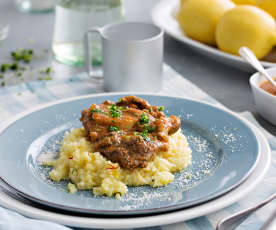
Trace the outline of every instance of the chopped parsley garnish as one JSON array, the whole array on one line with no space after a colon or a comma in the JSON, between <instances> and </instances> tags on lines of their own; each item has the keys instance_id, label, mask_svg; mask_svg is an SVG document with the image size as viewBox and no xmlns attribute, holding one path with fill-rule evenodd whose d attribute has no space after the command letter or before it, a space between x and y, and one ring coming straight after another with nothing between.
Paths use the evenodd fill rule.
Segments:
<instances>
[{"instance_id":1,"label":"chopped parsley garnish","mask_svg":"<svg viewBox=\"0 0 276 230\"><path fill-rule=\"evenodd\" d=\"M52 80L53 78L51 76L47 76L43 79L47 81L49 80Z\"/></svg>"},{"instance_id":2,"label":"chopped parsley garnish","mask_svg":"<svg viewBox=\"0 0 276 230\"><path fill-rule=\"evenodd\" d=\"M156 130L156 128L154 127L150 127L149 124L145 124L144 126L145 130L146 130L150 133Z\"/></svg>"},{"instance_id":3,"label":"chopped parsley garnish","mask_svg":"<svg viewBox=\"0 0 276 230\"><path fill-rule=\"evenodd\" d=\"M54 79L50 76L45 76L47 77L42 78L44 77L39 77L38 80L42 81L45 80L43 81L48 81Z\"/></svg>"},{"instance_id":4,"label":"chopped parsley garnish","mask_svg":"<svg viewBox=\"0 0 276 230\"><path fill-rule=\"evenodd\" d=\"M45 71L48 75L51 71L51 68L49 67L47 67Z\"/></svg>"},{"instance_id":5,"label":"chopped parsley garnish","mask_svg":"<svg viewBox=\"0 0 276 230\"><path fill-rule=\"evenodd\" d=\"M2 87L4 87L6 83L3 81L1 84Z\"/></svg>"},{"instance_id":6,"label":"chopped parsley garnish","mask_svg":"<svg viewBox=\"0 0 276 230\"><path fill-rule=\"evenodd\" d=\"M158 109L160 111L164 111L165 107L164 109L164 106L159 106Z\"/></svg>"},{"instance_id":7,"label":"chopped parsley garnish","mask_svg":"<svg viewBox=\"0 0 276 230\"><path fill-rule=\"evenodd\" d=\"M1 72L6 72L10 66L8 63L3 63L0 68Z\"/></svg>"},{"instance_id":8,"label":"chopped parsley garnish","mask_svg":"<svg viewBox=\"0 0 276 230\"><path fill-rule=\"evenodd\" d=\"M27 49L17 49L16 51L12 52L11 51L11 55L13 59L13 60L18 61L22 60L23 61L27 63L28 63L32 60L33 54L33 50Z\"/></svg>"},{"instance_id":9,"label":"chopped parsley garnish","mask_svg":"<svg viewBox=\"0 0 276 230\"><path fill-rule=\"evenodd\" d=\"M148 115L147 115L144 113L143 113L140 118L139 120L140 124L148 124L149 123L149 119Z\"/></svg>"},{"instance_id":10,"label":"chopped parsley garnish","mask_svg":"<svg viewBox=\"0 0 276 230\"><path fill-rule=\"evenodd\" d=\"M149 142L150 140L149 136L149 132L146 130L142 131L144 132L134 132L134 135L139 136L141 136L145 141Z\"/></svg>"},{"instance_id":11,"label":"chopped parsley garnish","mask_svg":"<svg viewBox=\"0 0 276 230\"><path fill-rule=\"evenodd\" d=\"M29 63L32 59L32 55L26 55L23 57L23 61L26 63Z\"/></svg>"},{"instance_id":12,"label":"chopped parsley garnish","mask_svg":"<svg viewBox=\"0 0 276 230\"><path fill-rule=\"evenodd\" d=\"M109 110L112 117L117 118L115 117L120 117L121 113L121 109L123 108L117 106L113 104L110 108Z\"/></svg>"},{"instance_id":13,"label":"chopped parsley garnish","mask_svg":"<svg viewBox=\"0 0 276 230\"><path fill-rule=\"evenodd\" d=\"M149 136L149 132L146 130L143 131L143 132L138 135L142 136L145 141L149 142L150 140Z\"/></svg>"},{"instance_id":14,"label":"chopped parsley garnish","mask_svg":"<svg viewBox=\"0 0 276 230\"><path fill-rule=\"evenodd\" d=\"M91 112L104 113L103 111L97 108L95 108L91 110Z\"/></svg>"},{"instance_id":15,"label":"chopped parsley garnish","mask_svg":"<svg viewBox=\"0 0 276 230\"><path fill-rule=\"evenodd\" d=\"M49 74L53 71L52 70L51 67L47 67L46 69L42 69L41 68L40 73L44 74L42 73Z\"/></svg>"},{"instance_id":16,"label":"chopped parsley garnish","mask_svg":"<svg viewBox=\"0 0 276 230\"><path fill-rule=\"evenodd\" d=\"M109 126L108 130L111 132L116 131L114 132L119 132L120 130L120 128L116 126Z\"/></svg>"},{"instance_id":17,"label":"chopped parsley garnish","mask_svg":"<svg viewBox=\"0 0 276 230\"><path fill-rule=\"evenodd\" d=\"M17 62L12 63L9 67L10 69L11 70L18 70L19 67Z\"/></svg>"},{"instance_id":18,"label":"chopped parsley garnish","mask_svg":"<svg viewBox=\"0 0 276 230\"><path fill-rule=\"evenodd\" d=\"M187 174L186 177L186 179L191 179L192 177L192 175L191 174Z\"/></svg>"},{"instance_id":19,"label":"chopped parsley garnish","mask_svg":"<svg viewBox=\"0 0 276 230\"><path fill-rule=\"evenodd\" d=\"M4 77L4 75L0 75L0 79L3 79Z\"/></svg>"}]
</instances>

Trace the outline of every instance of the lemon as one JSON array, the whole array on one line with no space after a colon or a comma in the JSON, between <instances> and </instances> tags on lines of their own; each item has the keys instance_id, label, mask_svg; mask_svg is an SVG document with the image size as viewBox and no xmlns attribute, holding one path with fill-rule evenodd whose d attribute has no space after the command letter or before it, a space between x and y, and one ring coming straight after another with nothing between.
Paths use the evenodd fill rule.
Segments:
<instances>
[{"instance_id":1,"label":"lemon","mask_svg":"<svg viewBox=\"0 0 276 230\"><path fill-rule=\"evenodd\" d=\"M276 43L275 21L269 14L262 10L254 6L244 5L240 5L229 11L224 14L221 18L217 26L216 31L216 39L218 47L222 50L231 53L239 55L238 54L239 47L246 46L252 50L258 58L264 57L272 48Z\"/></svg>"},{"instance_id":2,"label":"lemon","mask_svg":"<svg viewBox=\"0 0 276 230\"><path fill-rule=\"evenodd\" d=\"M180 0L180 7L181 9L183 5L186 0Z\"/></svg>"},{"instance_id":3,"label":"lemon","mask_svg":"<svg viewBox=\"0 0 276 230\"><path fill-rule=\"evenodd\" d=\"M228 0L182 0L182 6L180 10L177 18L180 26L184 33L188 36L192 38L208 44L215 45L215 29L218 22L221 16L228 10L232 9L236 5L232 1Z\"/></svg>"},{"instance_id":4,"label":"lemon","mask_svg":"<svg viewBox=\"0 0 276 230\"><path fill-rule=\"evenodd\" d=\"M250 5L255 5L256 4L255 0L232 0L234 3L238 5L242 4L245 5L243 4Z\"/></svg>"},{"instance_id":5,"label":"lemon","mask_svg":"<svg viewBox=\"0 0 276 230\"><path fill-rule=\"evenodd\" d=\"M264 10L274 17L275 20L276 18L276 1L274 0L257 0L257 3L258 7L262 8Z\"/></svg>"}]
</instances>

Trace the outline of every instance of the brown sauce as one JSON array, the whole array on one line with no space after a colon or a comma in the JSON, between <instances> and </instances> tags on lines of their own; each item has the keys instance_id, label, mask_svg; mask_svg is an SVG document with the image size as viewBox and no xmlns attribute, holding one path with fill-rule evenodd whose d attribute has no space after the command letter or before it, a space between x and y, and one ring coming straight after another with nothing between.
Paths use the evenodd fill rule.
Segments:
<instances>
[{"instance_id":1,"label":"brown sauce","mask_svg":"<svg viewBox=\"0 0 276 230\"><path fill-rule=\"evenodd\" d=\"M276 90L274 86L268 81L263 82L260 86L260 88L273 95L276 96ZM275 83L276 82L276 78L274 78Z\"/></svg>"},{"instance_id":2,"label":"brown sauce","mask_svg":"<svg viewBox=\"0 0 276 230\"><path fill-rule=\"evenodd\" d=\"M169 147L168 136L177 132L180 127L180 119L177 117L172 115L168 117L163 113L164 108L157 106L152 106L146 101L141 98L133 96L127 96L122 98L116 103L110 101L106 101L98 105L92 104L90 108L83 110L81 120L85 129L87 130L90 141L94 143L96 152L97 150L108 159L113 162L119 163L120 166L127 169L142 168L146 167L148 162L153 158L155 154L161 151L167 151Z\"/></svg>"}]
</instances>

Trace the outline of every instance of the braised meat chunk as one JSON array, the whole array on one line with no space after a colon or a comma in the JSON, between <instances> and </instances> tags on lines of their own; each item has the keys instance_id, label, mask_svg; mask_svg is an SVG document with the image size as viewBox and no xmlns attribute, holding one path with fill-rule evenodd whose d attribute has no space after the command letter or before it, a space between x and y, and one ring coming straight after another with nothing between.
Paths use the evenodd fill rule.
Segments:
<instances>
[{"instance_id":1,"label":"braised meat chunk","mask_svg":"<svg viewBox=\"0 0 276 230\"><path fill-rule=\"evenodd\" d=\"M99 151L103 155L110 161L118 163L123 168L130 169L146 167L148 162L152 160L153 156L160 151L167 151L169 146L168 140L168 136L173 134L179 130L181 122L179 118L173 115L168 117L163 113L164 107L162 106L151 106L148 102L141 98L134 96L128 96L121 98L116 104L110 101L106 101L98 105L92 103L91 107L82 111L82 115L80 119L89 135L89 139L94 143L95 151Z\"/></svg>"}]
</instances>

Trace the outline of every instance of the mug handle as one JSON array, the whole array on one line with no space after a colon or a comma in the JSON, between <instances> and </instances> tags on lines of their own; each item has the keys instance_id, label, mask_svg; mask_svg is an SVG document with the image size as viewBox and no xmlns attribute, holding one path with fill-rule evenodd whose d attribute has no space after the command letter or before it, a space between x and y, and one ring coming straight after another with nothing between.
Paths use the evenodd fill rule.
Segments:
<instances>
[{"instance_id":1,"label":"mug handle","mask_svg":"<svg viewBox=\"0 0 276 230\"><path fill-rule=\"evenodd\" d=\"M102 38L102 32L101 28L97 27L93 27L95 28L91 28L88 30L87 31L84 36L84 47L85 59L85 63L87 71L88 76L96 80L102 80L103 78L103 76L97 75L95 75L95 72L93 67L92 58L92 50L91 46L90 39L89 35L93 33L99 33Z\"/></svg>"}]
</instances>

